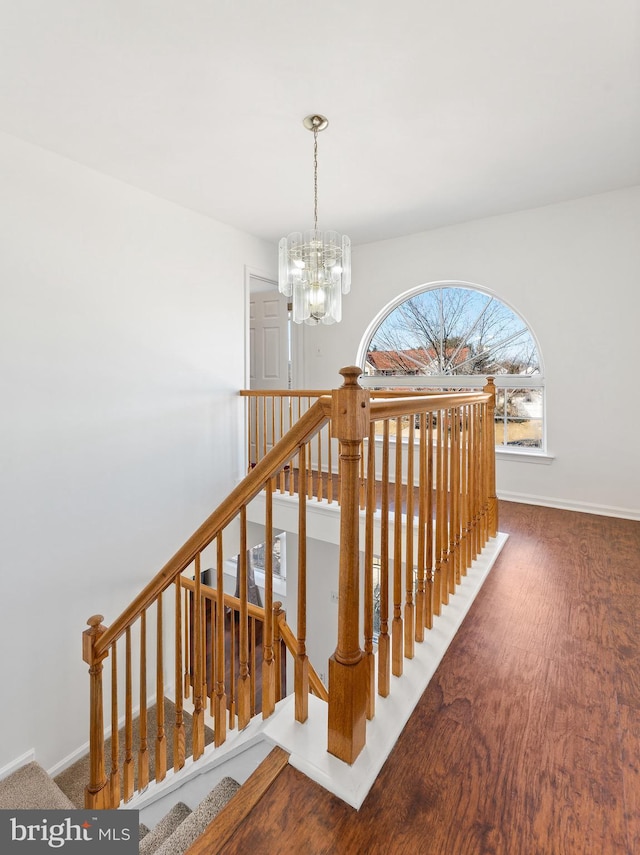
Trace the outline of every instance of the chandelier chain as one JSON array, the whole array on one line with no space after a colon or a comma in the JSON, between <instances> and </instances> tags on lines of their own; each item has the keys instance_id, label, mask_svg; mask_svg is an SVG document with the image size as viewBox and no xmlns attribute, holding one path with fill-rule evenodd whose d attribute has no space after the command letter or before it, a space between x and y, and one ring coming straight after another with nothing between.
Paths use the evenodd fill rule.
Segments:
<instances>
[{"instance_id":1,"label":"chandelier chain","mask_svg":"<svg viewBox=\"0 0 640 855\"><path fill-rule=\"evenodd\" d=\"M317 139L318 131L315 125L313 129L314 139L314 230L317 231L318 209L318 146Z\"/></svg>"}]
</instances>

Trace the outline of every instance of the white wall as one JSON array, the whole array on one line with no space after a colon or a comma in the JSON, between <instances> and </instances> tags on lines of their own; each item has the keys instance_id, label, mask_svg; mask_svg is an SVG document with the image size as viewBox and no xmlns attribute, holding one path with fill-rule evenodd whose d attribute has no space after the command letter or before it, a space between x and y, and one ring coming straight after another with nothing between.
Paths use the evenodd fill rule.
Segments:
<instances>
[{"instance_id":1,"label":"white wall","mask_svg":"<svg viewBox=\"0 0 640 855\"><path fill-rule=\"evenodd\" d=\"M358 344L369 323L395 296L421 284L443 280L462 280L489 289L523 315L537 336L544 361L547 385L548 449L556 457L550 466L499 460L497 474L499 495L509 498L640 518L640 452L637 441L640 407L637 389L640 313L640 187L636 187L571 202L468 223L355 248L353 252L353 284L351 294L345 298L341 325L305 329L305 384L309 389L340 386L339 367L354 363Z\"/></svg>"},{"instance_id":2,"label":"white wall","mask_svg":"<svg viewBox=\"0 0 640 855\"><path fill-rule=\"evenodd\" d=\"M240 474L241 437L240 408L236 393L244 384L245 265L274 273L275 247L14 139L0 135L0 418L2 586L0 597L0 683L4 688L0 719L0 767L33 747L42 765L49 768L87 740L87 669L81 658L81 634L88 616L99 611L110 622L229 491Z\"/></svg>"}]
</instances>

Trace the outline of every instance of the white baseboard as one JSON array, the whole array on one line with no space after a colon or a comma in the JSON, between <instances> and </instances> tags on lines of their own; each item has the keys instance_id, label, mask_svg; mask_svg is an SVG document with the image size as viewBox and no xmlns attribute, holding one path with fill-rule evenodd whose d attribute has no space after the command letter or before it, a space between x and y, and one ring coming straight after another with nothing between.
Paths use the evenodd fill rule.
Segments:
<instances>
[{"instance_id":1,"label":"white baseboard","mask_svg":"<svg viewBox=\"0 0 640 855\"><path fill-rule=\"evenodd\" d=\"M1 768L0 769L0 780L2 780L20 768L35 760L35 750L31 749Z\"/></svg>"},{"instance_id":2,"label":"white baseboard","mask_svg":"<svg viewBox=\"0 0 640 855\"><path fill-rule=\"evenodd\" d=\"M498 491L498 498L505 501L535 505L611 517L634 520L640 520L640 510L630 509L612 506L600 505L591 503L560 499L506 491Z\"/></svg>"}]
</instances>

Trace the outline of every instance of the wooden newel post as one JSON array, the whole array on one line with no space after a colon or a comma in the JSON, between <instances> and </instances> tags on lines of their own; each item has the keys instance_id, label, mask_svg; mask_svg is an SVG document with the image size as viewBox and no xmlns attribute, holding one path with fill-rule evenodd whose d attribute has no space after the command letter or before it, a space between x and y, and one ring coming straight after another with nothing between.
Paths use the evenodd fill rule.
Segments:
<instances>
[{"instance_id":1,"label":"wooden newel post","mask_svg":"<svg viewBox=\"0 0 640 855\"><path fill-rule=\"evenodd\" d=\"M329 662L328 752L352 765L365 744L365 738L368 679L367 665L360 644L359 618L360 610L359 579L359 487L362 441L369 433L370 410L369 392L361 388L357 381L362 371L356 365L341 369L340 373L344 378L344 386L332 392L332 434L339 440L340 458L340 549L339 572L338 636L336 649Z\"/></svg>"},{"instance_id":2,"label":"wooden newel post","mask_svg":"<svg viewBox=\"0 0 640 855\"><path fill-rule=\"evenodd\" d=\"M495 426L496 390L493 377L487 377L487 382L482 391L491 395L487 408L488 436L487 443L487 449L488 459L487 464L488 480L489 537L496 537L498 529L498 506L496 486Z\"/></svg>"},{"instance_id":3,"label":"wooden newel post","mask_svg":"<svg viewBox=\"0 0 640 855\"><path fill-rule=\"evenodd\" d=\"M90 756L89 784L85 789L85 809L107 809L111 808L110 797L110 789L105 771L103 699L102 680L103 662L108 653L96 654L95 647L96 642L107 629L102 625L103 615L94 615L88 619L87 623L90 628L83 632L83 660L89 665L90 683Z\"/></svg>"}]
</instances>

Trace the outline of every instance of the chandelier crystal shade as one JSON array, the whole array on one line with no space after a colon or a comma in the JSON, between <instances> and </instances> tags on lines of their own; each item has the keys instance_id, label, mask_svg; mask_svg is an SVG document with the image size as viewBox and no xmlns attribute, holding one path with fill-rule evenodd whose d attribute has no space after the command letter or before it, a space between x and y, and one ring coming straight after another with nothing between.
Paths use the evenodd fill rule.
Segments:
<instances>
[{"instance_id":1,"label":"chandelier crystal shade","mask_svg":"<svg viewBox=\"0 0 640 855\"><path fill-rule=\"evenodd\" d=\"M294 232L281 239L279 245L279 291L292 300L292 318L294 322L315 325L319 323L332 324L340 321L342 316L342 295L349 293L351 280L351 243L349 238L334 231L322 231L317 229L317 133L328 125L326 118L314 114L304 120L305 127L314 133L314 228L305 232Z\"/></svg>"}]
</instances>

